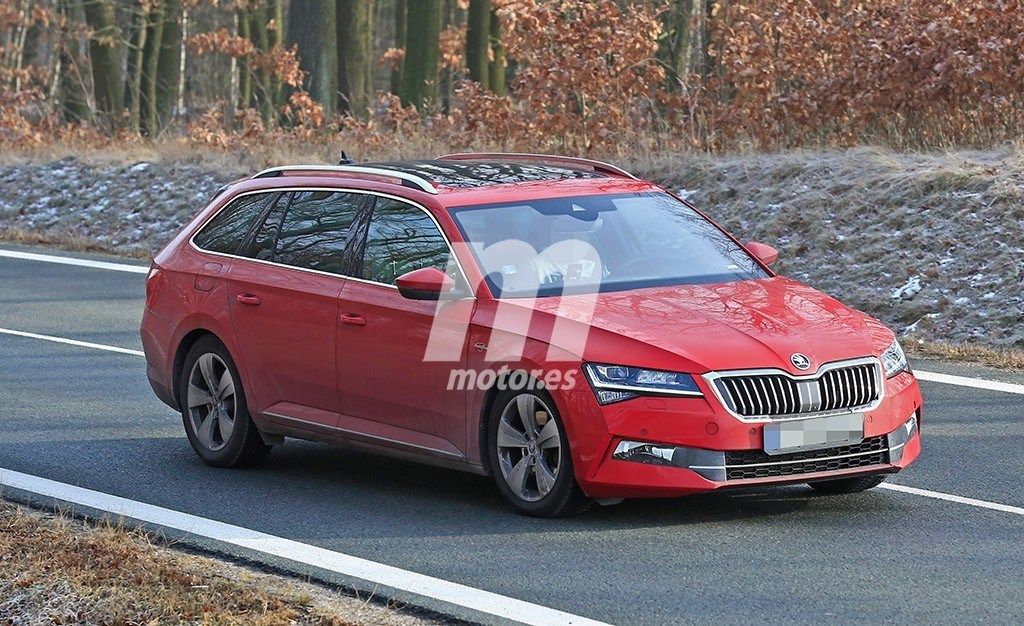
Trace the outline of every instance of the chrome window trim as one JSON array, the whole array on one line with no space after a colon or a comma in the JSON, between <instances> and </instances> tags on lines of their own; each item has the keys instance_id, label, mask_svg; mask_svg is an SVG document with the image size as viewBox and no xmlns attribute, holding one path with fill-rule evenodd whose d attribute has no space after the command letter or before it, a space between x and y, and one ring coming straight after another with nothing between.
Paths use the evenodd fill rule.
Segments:
<instances>
[{"instance_id":1,"label":"chrome window trim","mask_svg":"<svg viewBox=\"0 0 1024 626\"><path fill-rule=\"evenodd\" d=\"M702 377L707 383L712 393L726 412L741 421L749 423L761 423L798 420L855 413L866 413L879 407L885 397L885 380L883 376L883 367L880 358L872 356L831 362L823 364L813 373L801 375L794 375L784 370L776 368L747 369L718 371L706 373ZM843 409L780 415L763 414L754 416L744 416L734 412L721 394L716 382L723 378L770 375L781 375L796 382L818 380L826 373L833 370L869 364L873 366L877 387L879 391L876 400L868 404Z\"/></svg>"},{"instance_id":2,"label":"chrome window trim","mask_svg":"<svg viewBox=\"0 0 1024 626\"><path fill-rule=\"evenodd\" d=\"M431 182L422 177L410 173L389 169L364 166L356 164L348 165L331 165L318 164L314 165L290 165L273 167L261 171L252 177L253 179L266 178L285 172L302 171L308 171L313 173L320 172L363 174L397 179L409 182L415 185L418 190L434 195L438 195L439 191Z\"/></svg>"},{"instance_id":3,"label":"chrome window trim","mask_svg":"<svg viewBox=\"0 0 1024 626\"><path fill-rule=\"evenodd\" d=\"M297 186L299 187L280 187L243 192L233 196L199 225L188 239L189 246L198 253L240 260L336 278L342 280L351 280L371 285L398 290L396 285L374 281L368 279L295 266L238 255L212 251L201 248L194 242L194 238L218 215L236 200L247 195L303 191L321 191L370 195L392 199L408 204L424 212L432 221L448 247L451 258L454 259L465 284L470 285L468 277L447 235L434 215L425 207L407 198L400 196L376 191L344 187ZM458 300L476 299L475 294L470 293Z\"/></svg>"}]
</instances>

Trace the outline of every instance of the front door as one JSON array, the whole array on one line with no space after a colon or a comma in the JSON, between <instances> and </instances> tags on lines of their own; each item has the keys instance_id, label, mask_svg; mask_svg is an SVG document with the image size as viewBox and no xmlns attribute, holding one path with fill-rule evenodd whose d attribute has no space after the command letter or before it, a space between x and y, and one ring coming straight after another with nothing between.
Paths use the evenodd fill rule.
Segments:
<instances>
[{"instance_id":1,"label":"front door","mask_svg":"<svg viewBox=\"0 0 1024 626\"><path fill-rule=\"evenodd\" d=\"M454 361L426 362L424 358L435 317L469 320L473 299L445 301L439 309L437 302L412 300L402 297L394 284L397 277L411 270L432 266L449 272L450 249L433 219L423 209L395 199L381 197L377 199L365 232L361 262L343 288L339 313L338 346L338 368L342 426L384 441L447 457L463 457L466 445L466 393L447 389L453 369L465 367L465 345Z\"/></svg>"}]
</instances>

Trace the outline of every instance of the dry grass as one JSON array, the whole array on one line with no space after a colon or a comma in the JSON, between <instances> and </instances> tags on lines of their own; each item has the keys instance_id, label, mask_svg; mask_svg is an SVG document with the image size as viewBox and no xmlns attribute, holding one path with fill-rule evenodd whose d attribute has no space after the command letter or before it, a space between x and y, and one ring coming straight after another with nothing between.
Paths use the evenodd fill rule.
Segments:
<instances>
[{"instance_id":1,"label":"dry grass","mask_svg":"<svg viewBox=\"0 0 1024 626\"><path fill-rule=\"evenodd\" d=\"M357 161L379 161L428 158L447 153L465 151L460 147L421 133L411 134L394 133L386 141L369 143L362 138L342 132L335 135L318 135L311 139L285 134L244 146L224 149L206 145L198 145L183 138L165 137L154 140L127 138L99 146L91 142L65 142L13 148L5 146L0 153L0 166L39 163L70 157L90 165L128 165L140 162L186 164L199 165L224 172L228 179L251 173L270 166L285 164L336 163L342 151ZM502 147L495 145L479 145L477 151L500 151Z\"/></svg>"},{"instance_id":2,"label":"dry grass","mask_svg":"<svg viewBox=\"0 0 1024 626\"><path fill-rule=\"evenodd\" d=\"M158 544L143 532L105 524L82 524L66 517L46 515L0 501L0 624L249 624L265 626L292 624L382 624L409 625L430 623L420 617L318 586L263 573L212 559L179 552Z\"/></svg>"},{"instance_id":3,"label":"dry grass","mask_svg":"<svg viewBox=\"0 0 1024 626\"><path fill-rule=\"evenodd\" d=\"M22 228L12 227L0 227L0 241L8 242L23 245L42 245L54 247L61 250L77 252L90 252L113 253L130 258L141 259L149 259L153 256L150 252L141 250L115 250L110 246L85 237L76 236L65 233L49 233L38 231L30 231Z\"/></svg>"},{"instance_id":4,"label":"dry grass","mask_svg":"<svg viewBox=\"0 0 1024 626\"><path fill-rule=\"evenodd\" d=\"M947 343L919 340L904 343L904 346L912 357L941 359L951 361L989 366L1003 369L1024 370L1024 350L991 348L983 345L964 343Z\"/></svg>"}]
</instances>

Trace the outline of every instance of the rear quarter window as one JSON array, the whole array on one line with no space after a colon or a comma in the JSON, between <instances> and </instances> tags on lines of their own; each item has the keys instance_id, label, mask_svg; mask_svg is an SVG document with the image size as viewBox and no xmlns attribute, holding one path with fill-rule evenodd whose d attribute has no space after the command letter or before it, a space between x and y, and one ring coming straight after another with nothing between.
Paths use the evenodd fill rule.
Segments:
<instances>
[{"instance_id":1,"label":"rear quarter window","mask_svg":"<svg viewBox=\"0 0 1024 626\"><path fill-rule=\"evenodd\" d=\"M261 193L242 196L232 201L202 228L192 239L196 246L207 251L228 254L237 254L240 248L254 224L259 219L269 200L277 194L271 193Z\"/></svg>"}]
</instances>

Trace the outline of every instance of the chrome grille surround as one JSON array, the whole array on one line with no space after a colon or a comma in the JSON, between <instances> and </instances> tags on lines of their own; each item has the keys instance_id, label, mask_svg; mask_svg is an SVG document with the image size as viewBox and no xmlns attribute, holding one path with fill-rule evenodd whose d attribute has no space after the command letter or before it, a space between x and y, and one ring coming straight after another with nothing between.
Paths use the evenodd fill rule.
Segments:
<instances>
[{"instance_id":1,"label":"chrome grille surround","mask_svg":"<svg viewBox=\"0 0 1024 626\"><path fill-rule=\"evenodd\" d=\"M760 369L711 372L703 376L721 405L734 417L747 422L760 422L802 419L847 413L871 411L879 406L884 396L884 381L881 363L877 357L864 357L855 359L827 363L811 374L797 376L780 369Z\"/></svg>"}]
</instances>

